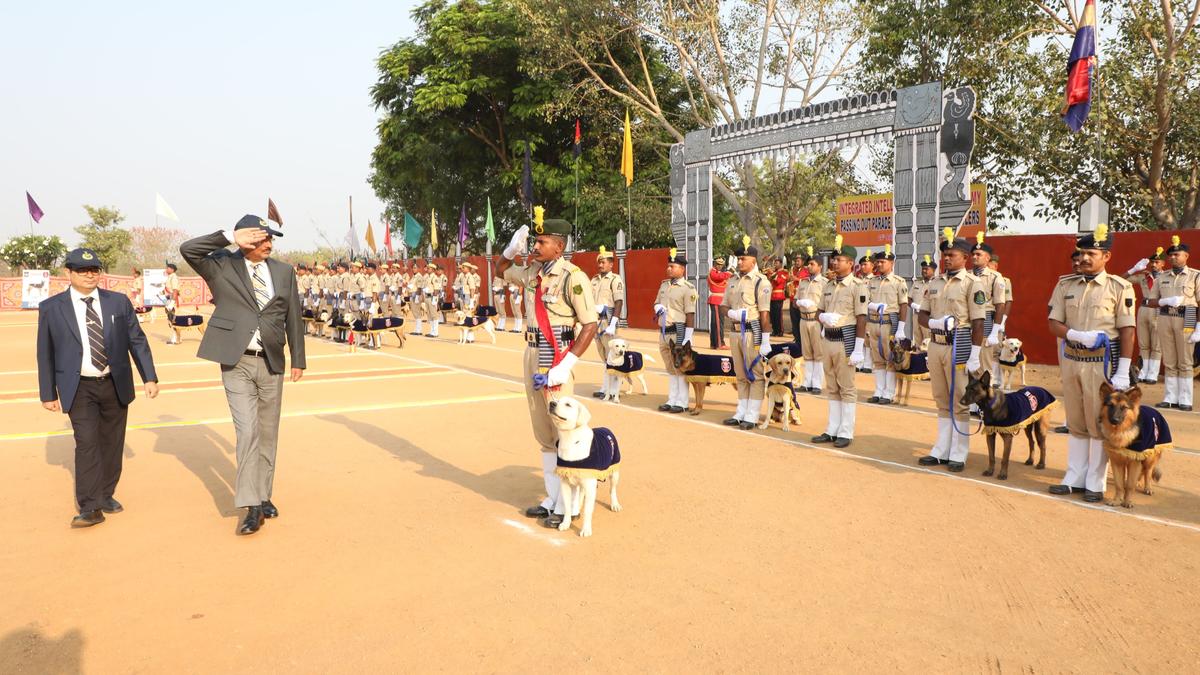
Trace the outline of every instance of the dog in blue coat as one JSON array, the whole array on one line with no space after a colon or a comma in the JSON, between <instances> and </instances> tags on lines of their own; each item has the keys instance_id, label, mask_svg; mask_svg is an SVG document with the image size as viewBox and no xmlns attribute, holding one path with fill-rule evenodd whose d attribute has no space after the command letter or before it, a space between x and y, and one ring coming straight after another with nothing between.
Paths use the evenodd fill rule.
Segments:
<instances>
[{"instance_id":1,"label":"dog in blue coat","mask_svg":"<svg viewBox=\"0 0 1200 675\"><path fill-rule=\"evenodd\" d=\"M615 435L607 428L590 428L590 411L574 397L563 396L548 402L548 413L558 432L556 472L560 479L561 501L564 506L563 520L558 529L563 532L570 529L572 511L581 513L582 521L579 536L588 538L592 533L592 522L598 481L607 480L610 485L610 509L615 512L622 510L617 495L621 457Z\"/></svg>"}]
</instances>

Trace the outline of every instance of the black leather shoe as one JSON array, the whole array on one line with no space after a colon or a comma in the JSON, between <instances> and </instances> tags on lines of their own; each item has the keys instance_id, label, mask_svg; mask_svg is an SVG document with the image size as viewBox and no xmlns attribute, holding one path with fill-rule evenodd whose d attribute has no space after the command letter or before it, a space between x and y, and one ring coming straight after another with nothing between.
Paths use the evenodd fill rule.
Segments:
<instances>
[{"instance_id":1,"label":"black leather shoe","mask_svg":"<svg viewBox=\"0 0 1200 675\"><path fill-rule=\"evenodd\" d=\"M731 417L726 419L722 421L722 424L728 426L735 426L739 425L741 421L735 417Z\"/></svg>"},{"instance_id":2,"label":"black leather shoe","mask_svg":"<svg viewBox=\"0 0 1200 675\"><path fill-rule=\"evenodd\" d=\"M247 513L237 532L239 536L254 534L260 529L265 520L262 507L260 506L252 506L248 508Z\"/></svg>"},{"instance_id":3,"label":"black leather shoe","mask_svg":"<svg viewBox=\"0 0 1200 675\"><path fill-rule=\"evenodd\" d=\"M1193 410L1193 408L1191 405L1181 404L1176 404L1175 409L1182 411L1189 412Z\"/></svg>"},{"instance_id":4,"label":"black leather shoe","mask_svg":"<svg viewBox=\"0 0 1200 675\"><path fill-rule=\"evenodd\" d=\"M878 403L881 399L877 396L872 396L866 400L866 403L874 404Z\"/></svg>"},{"instance_id":5,"label":"black leather shoe","mask_svg":"<svg viewBox=\"0 0 1200 675\"><path fill-rule=\"evenodd\" d=\"M948 464L948 471L957 473L963 471L965 467L965 463L961 462L950 461Z\"/></svg>"},{"instance_id":6,"label":"black leather shoe","mask_svg":"<svg viewBox=\"0 0 1200 675\"><path fill-rule=\"evenodd\" d=\"M1083 488L1076 488L1061 484L1058 484L1049 486L1048 490L1050 494L1059 495L1068 495L1074 493L1086 492Z\"/></svg>"},{"instance_id":7,"label":"black leather shoe","mask_svg":"<svg viewBox=\"0 0 1200 675\"><path fill-rule=\"evenodd\" d=\"M597 392L593 392L592 397L595 398L600 399L605 397L605 392L599 391L595 391Z\"/></svg>"},{"instance_id":8,"label":"black leather shoe","mask_svg":"<svg viewBox=\"0 0 1200 675\"><path fill-rule=\"evenodd\" d=\"M1059 434L1069 434L1069 427L1065 426L1059 426L1054 428L1054 433Z\"/></svg>"},{"instance_id":9,"label":"black leather shoe","mask_svg":"<svg viewBox=\"0 0 1200 675\"><path fill-rule=\"evenodd\" d=\"M550 529L557 529L559 525L563 522L563 515L551 513L550 515L540 520L540 524L544 527Z\"/></svg>"},{"instance_id":10,"label":"black leather shoe","mask_svg":"<svg viewBox=\"0 0 1200 675\"><path fill-rule=\"evenodd\" d=\"M1089 491L1085 490L1083 498L1083 501L1090 503L1097 503L1103 501L1104 497L1104 492L1099 492Z\"/></svg>"},{"instance_id":11,"label":"black leather shoe","mask_svg":"<svg viewBox=\"0 0 1200 675\"><path fill-rule=\"evenodd\" d=\"M893 403L892 399L885 398L881 398L878 403L880 404L878 405L889 405Z\"/></svg>"},{"instance_id":12,"label":"black leather shoe","mask_svg":"<svg viewBox=\"0 0 1200 675\"><path fill-rule=\"evenodd\" d=\"M831 443L837 440L836 437L830 435L826 433L821 434L810 439L812 443Z\"/></svg>"},{"instance_id":13,"label":"black leather shoe","mask_svg":"<svg viewBox=\"0 0 1200 675\"><path fill-rule=\"evenodd\" d=\"M741 421L739 424L739 428L743 430L749 430L754 429L757 425L753 423L745 421Z\"/></svg>"},{"instance_id":14,"label":"black leather shoe","mask_svg":"<svg viewBox=\"0 0 1200 675\"><path fill-rule=\"evenodd\" d=\"M685 407L677 406L671 406L668 412L674 414L683 413L686 409Z\"/></svg>"},{"instance_id":15,"label":"black leather shoe","mask_svg":"<svg viewBox=\"0 0 1200 675\"><path fill-rule=\"evenodd\" d=\"M261 506L264 517L269 519L278 517L279 513L277 507L269 500L262 502Z\"/></svg>"},{"instance_id":16,"label":"black leather shoe","mask_svg":"<svg viewBox=\"0 0 1200 675\"><path fill-rule=\"evenodd\" d=\"M843 448L847 447L852 444L852 439L848 438L840 437L836 437L832 445L836 448Z\"/></svg>"},{"instance_id":17,"label":"black leather shoe","mask_svg":"<svg viewBox=\"0 0 1200 675\"><path fill-rule=\"evenodd\" d=\"M123 512L123 506L117 501L111 497L107 498L100 509L105 513L112 514Z\"/></svg>"},{"instance_id":18,"label":"black leather shoe","mask_svg":"<svg viewBox=\"0 0 1200 675\"><path fill-rule=\"evenodd\" d=\"M934 466L944 464L946 464L950 461L945 459L940 459L931 455L921 457L918 461L918 464L922 466Z\"/></svg>"},{"instance_id":19,"label":"black leather shoe","mask_svg":"<svg viewBox=\"0 0 1200 675\"><path fill-rule=\"evenodd\" d=\"M671 410L672 406L668 404L665 403L660 405L657 409L662 412L667 412Z\"/></svg>"},{"instance_id":20,"label":"black leather shoe","mask_svg":"<svg viewBox=\"0 0 1200 675\"><path fill-rule=\"evenodd\" d=\"M1171 409L1176 407L1176 404L1164 401L1154 405L1156 408L1163 409Z\"/></svg>"},{"instance_id":21,"label":"black leather shoe","mask_svg":"<svg viewBox=\"0 0 1200 675\"><path fill-rule=\"evenodd\" d=\"M822 391L820 388L812 388L808 391L813 394L818 396L821 395Z\"/></svg>"},{"instance_id":22,"label":"black leather shoe","mask_svg":"<svg viewBox=\"0 0 1200 675\"><path fill-rule=\"evenodd\" d=\"M525 517L536 518L540 519L551 515L551 511L540 505L528 508L524 512Z\"/></svg>"},{"instance_id":23,"label":"black leather shoe","mask_svg":"<svg viewBox=\"0 0 1200 675\"><path fill-rule=\"evenodd\" d=\"M84 528L93 526L98 524L104 522L105 518L103 514L100 510L95 510L81 513L73 518L71 524L71 528Z\"/></svg>"}]
</instances>

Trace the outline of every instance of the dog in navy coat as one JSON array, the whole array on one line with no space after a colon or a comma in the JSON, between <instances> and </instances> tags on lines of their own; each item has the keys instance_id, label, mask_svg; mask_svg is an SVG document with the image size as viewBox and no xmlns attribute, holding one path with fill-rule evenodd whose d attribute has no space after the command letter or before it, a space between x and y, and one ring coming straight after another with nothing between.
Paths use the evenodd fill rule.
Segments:
<instances>
[{"instance_id":1,"label":"dog in navy coat","mask_svg":"<svg viewBox=\"0 0 1200 675\"><path fill-rule=\"evenodd\" d=\"M570 528L572 511L581 511L582 521L579 536L588 538L592 533L592 522L598 481L607 480L610 485L610 509L615 512L622 510L616 494L619 480L620 451L614 434L606 428L589 428L590 411L573 397L564 396L548 403L548 413L558 431L557 454L557 472L561 482L561 503L570 508L564 508L563 520L558 529L565 532ZM582 510L579 502L582 496Z\"/></svg>"}]
</instances>

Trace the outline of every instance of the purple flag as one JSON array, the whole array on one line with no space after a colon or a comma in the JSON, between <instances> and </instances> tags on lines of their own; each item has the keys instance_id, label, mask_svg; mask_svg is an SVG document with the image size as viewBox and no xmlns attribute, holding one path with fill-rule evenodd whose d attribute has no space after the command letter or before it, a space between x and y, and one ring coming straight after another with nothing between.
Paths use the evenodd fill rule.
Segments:
<instances>
[{"instance_id":1,"label":"purple flag","mask_svg":"<svg viewBox=\"0 0 1200 675\"><path fill-rule=\"evenodd\" d=\"M44 215L43 211L35 201L28 191L26 193L29 213L32 219L36 222L40 223L40 221Z\"/></svg>"},{"instance_id":2,"label":"purple flag","mask_svg":"<svg viewBox=\"0 0 1200 675\"><path fill-rule=\"evenodd\" d=\"M468 237L468 225L465 210L465 204L464 204L460 213L458 239L459 245L465 247L465 243Z\"/></svg>"}]
</instances>

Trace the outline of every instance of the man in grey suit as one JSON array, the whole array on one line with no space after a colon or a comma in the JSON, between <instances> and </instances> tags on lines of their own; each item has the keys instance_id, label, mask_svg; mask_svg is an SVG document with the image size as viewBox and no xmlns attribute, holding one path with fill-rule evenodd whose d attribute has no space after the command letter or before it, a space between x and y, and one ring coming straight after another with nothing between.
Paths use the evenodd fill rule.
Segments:
<instances>
[{"instance_id":1,"label":"man in grey suit","mask_svg":"<svg viewBox=\"0 0 1200 675\"><path fill-rule=\"evenodd\" d=\"M271 500L276 457L284 368L284 343L290 350L292 382L300 380L306 366L303 323L295 274L291 266L269 258L273 247L273 237L283 236L259 217L246 214L231 231L221 231L182 243L180 253L208 284L216 307L201 343L197 356L221 363L222 379L236 431L237 468L235 505L248 511L238 530L239 536L256 533L266 518L278 517L278 511ZM226 247L235 243L240 250L231 253Z\"/></svg>"}]
</instances>

